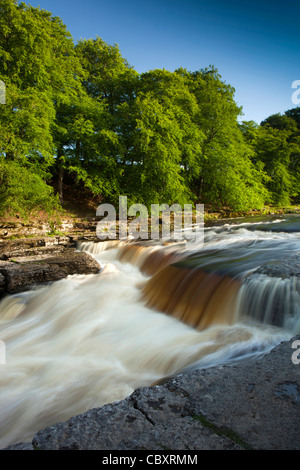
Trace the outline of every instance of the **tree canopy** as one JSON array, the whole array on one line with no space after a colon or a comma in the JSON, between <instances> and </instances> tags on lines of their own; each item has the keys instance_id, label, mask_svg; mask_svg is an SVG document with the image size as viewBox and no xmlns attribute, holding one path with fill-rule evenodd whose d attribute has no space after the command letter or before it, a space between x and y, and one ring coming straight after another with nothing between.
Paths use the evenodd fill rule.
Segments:
<instances>
[{"instance_id":1,"label":"tree canopy","mask_svg":"<svg viewBox=\"0 0 300 470\"><path fill-rule=\"evenodd\" d=\"M160 68L139 75L122 55L118 45L109 45L99 37L81 40L76 44L61 19L44 10L13 0L0 0L0 83L5 83L6 97L5 104L0 101L0 214L7 212L27 212L40 207L50 210L64 204L64 188L67 183L75 193L79 187L84 188L98 201L116 203L120 195L128 196L129 201L146 204L201 203L217 208L226 206L232 210L260 209L266 204L287 204L300 198L300 107L267 117L262 123L241 122L242 110L235 101L235 89L223 80L214 65L194 71L179 68L173 72Z\"/></svg>"}]
</instances>

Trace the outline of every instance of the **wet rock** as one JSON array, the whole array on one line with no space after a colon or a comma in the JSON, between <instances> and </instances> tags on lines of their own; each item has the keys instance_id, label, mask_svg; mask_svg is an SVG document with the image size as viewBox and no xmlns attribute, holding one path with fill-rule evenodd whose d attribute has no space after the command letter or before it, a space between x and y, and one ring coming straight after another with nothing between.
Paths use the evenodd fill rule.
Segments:
<instances>
[{"instance_id":1,"label":"wet rock","mask_svg":"<svg viewBox=\"0 0 300 470\"><path fill-rule=\"evenodd\" d=\"M150 422L146 420L143 414L136 410L128 400L123 401L110 404L98 409L93 409L75 417L64 423L49 427L45 432L40 432L36 434L32 442L33 446L38 449L61 450L82 450L86 449L93 450L101 449L106 450L116 449L124 439L128 436L136 439L142 431L150 430L152 426Z\"/></svg>"},{"instance_id":2,"label":"wet rock","mask_svg":"<svg viewBox=\"0 0 300 470\"><path fill-rule=\"evenodd\" d=\"M295 255L289 256L284 258L272 261L264 264L257 269L253 274L262 274L266 275L270 277L276 277L284 279L292 277L296 277L300 280L300 253Z\"/></svg>"},{"instance_id":3,"label":"wet rock","mask_svg":"<svg viewBox=\"0 0 300 470\"><path fill-rule=\"evenodd\" d=\"M100 266L94 258L85 252L78 252L72 249L54 255L42 256L19 257L12 261L0 261L0 287L2 287L2 296L5 294L12 294L28 290L33 285L60 280L70 275L79 274L95 274L99 272Z\"/></svg>"},{"instance_id":4,"label":"wet rock","mask_svg":"<svg viewBox=\"0 0 300 470\"><path fill-rule=\"evenodd\" d=\"M5 287L6 281L5 283L5 278L0 272L0 299L4 294L5 296Z\"/></svg>"},{"instance_id":5,"label":"wet rock","mask_svg":"<svg viewBox=\"0 0 300 470\"><path fill-rule=\"evenodd\" d=\"M285 450L300 449L299 433L300 429L299 417L300 413L300 402L299 398L300 384L300 364L296 364L291 360L294 351L292 347L296 338L294 338L289 342L283 342L262 358L228 367L210 369L200 374L200 381L196 372L192 373L187 381L183 376L173 380L174 387L184 390L189 390L189 398L186 402L185 409L186 414L202 417L223 432L237 436L252 449ZM281 385L293 383L290 388ZM300 354L300 342L298 348Z\"/></svg>"},{"instance_id":6,"label":"wet rock","mask_svg":"<svg viewBox=\"0 0 300 470\"><path fill-rule=\"evenodd\" d=\"M34 449L32 443L18 443L18 444L10 446L4 450L15 450L13 451L22 450L28 450L33 451Z\"/></svg>"}]
</instances>

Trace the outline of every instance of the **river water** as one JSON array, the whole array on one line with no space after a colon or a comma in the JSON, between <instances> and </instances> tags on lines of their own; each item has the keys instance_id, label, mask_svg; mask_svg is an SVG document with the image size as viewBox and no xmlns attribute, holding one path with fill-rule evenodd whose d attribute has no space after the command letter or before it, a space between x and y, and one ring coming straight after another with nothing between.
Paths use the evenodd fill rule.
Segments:
<instances>
[{"instance_id":1,"label":"river water","mask_svg":"<svg viewBox=\"0 0 300 470\"><path fill-rule=\"evenodd\" d=\"M0 305L0 339L5 346L5 363L0 365L0 449L20 441L30 441L36 431L90 409L125 398L140 386L148 386L164 378L195 368L202 368L251 359L268 351L274 346L300 332L300 289L298 276L271 277L264 272L256 272L264 263L295 257L300 254L300 216L293 215L284 217L239 219L205 228L204 246L195 241L164 244L153 242L142 244L122 242L81 243L77 249L91 253L102 267L98 275L74 276L3 299Z\"/></svg>"}]
</instances>

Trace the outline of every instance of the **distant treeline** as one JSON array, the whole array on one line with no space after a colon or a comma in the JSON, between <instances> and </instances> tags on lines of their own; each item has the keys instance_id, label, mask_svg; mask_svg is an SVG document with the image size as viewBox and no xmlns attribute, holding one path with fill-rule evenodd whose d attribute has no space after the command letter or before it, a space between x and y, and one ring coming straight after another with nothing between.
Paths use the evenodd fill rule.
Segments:
<instances>
[{"instance_id":1,"label":"distant treeline","mask_svg":"<svg viewBox=\"0 0 300 470\"><path fill-rule=\"evenodd\" d=\"M120 195L128 196L128 202L146 204L201 203L238 210L260 209L266 204L285 205L298 200L300 195L300 107L271 116L261 123L239 121L242 111L235 101L233 87L225 83L214 66L192 72L182 68L173 72L159 69L140 74L123 58L117 45L109 45L100 38L83 40L75 44L62 20L46 11L12 0L0 0L0 79L5 85L5 104L0 104L0 213L13 212L27 212L39 208L49 211L63 203L63 189L66 178L75 192L83 187L99 201L116 204Z\"/></svg>"}]
</instances>

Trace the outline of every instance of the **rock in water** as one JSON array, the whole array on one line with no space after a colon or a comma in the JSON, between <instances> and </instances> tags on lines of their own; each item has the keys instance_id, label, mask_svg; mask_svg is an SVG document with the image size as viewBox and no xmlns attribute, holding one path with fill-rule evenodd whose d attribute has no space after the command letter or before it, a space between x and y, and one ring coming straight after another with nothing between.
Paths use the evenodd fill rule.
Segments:
<instances>
[{"instance_id":1,"label":"rock in water","mask_svg":"<svg viewBox=\"0 0 300 470\"><path fill-rule=\"evenodd\" d=\"M101 268L98 262L90 255L84 252L78 252L74 250L66 250L63 252L55 255L20 258L9 261L0 261L0 298L7 294L13 294L27 290L34 285L49 282L60 280L70 275L79 274L95 274L99 272Z\"/></svg>"},{"instance_id":2,"label":"rock in water","mask_svg":"<svg viewBox=\"0 0 300 470\"><path fill-rule=\"evenodd\" d=\"M264 264L254 272L260 274L264 274L270 277L276 277L284 279L292 277L296 277L300 280L300 253L295 255L289 256L282 259L272 261Z\"/></svg>"}]
</instances>

